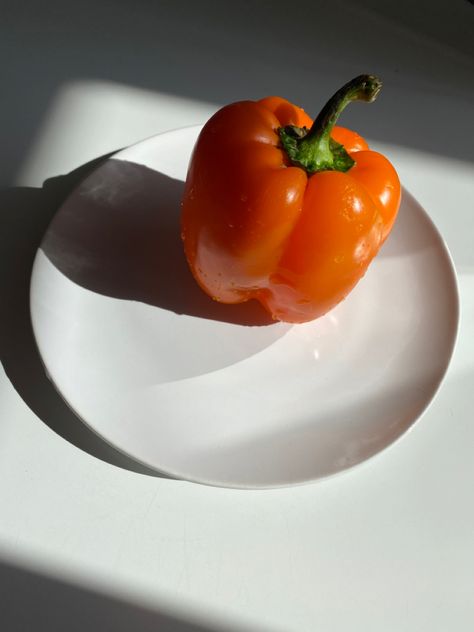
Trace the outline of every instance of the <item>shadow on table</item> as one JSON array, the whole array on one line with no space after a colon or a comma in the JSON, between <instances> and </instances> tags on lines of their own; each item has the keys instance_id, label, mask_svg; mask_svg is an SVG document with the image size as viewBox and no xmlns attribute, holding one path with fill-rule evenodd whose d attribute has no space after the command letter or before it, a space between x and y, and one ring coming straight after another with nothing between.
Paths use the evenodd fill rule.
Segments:
<instances>
[{"instance_id":1,"label":"shadow on table","mask_svg":"<svg viewBox=\"0 0 474 632\"><path fill-rule=\"evenodd\" d=\"M237 632L237 628L228 626L210 627L168 614L156 609L151 609L75 585L0 561L0 592L2 596L0 610L2 629L9 632L24 632L28 631L43 632L107 632L130 632L136 630L143 632Z\"/></svg>"}]
</instances>

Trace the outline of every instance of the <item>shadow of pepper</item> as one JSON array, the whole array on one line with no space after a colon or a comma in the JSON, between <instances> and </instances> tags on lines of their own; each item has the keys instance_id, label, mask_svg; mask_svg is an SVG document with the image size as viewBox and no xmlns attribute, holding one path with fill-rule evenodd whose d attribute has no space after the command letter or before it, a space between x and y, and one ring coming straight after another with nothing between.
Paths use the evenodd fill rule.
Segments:
<instances>
[{"instance_id":1,"label":"shadow of pepper","mask_svg":"<svg viewBox=\"0 0 474 632\"><path fill-rule=\"evenodd\" d=\"M141 165L119 159L109 159L81 184L65 202L49 228L41 247L54 266L71 280L85 288L104 295L122 299L135 300L181 314L242 325L254 326L270 325L273 321L257 301L251 301L237 305L224 305L211 300L197 285L190 272L184 255L180 234L180 206L184 183Z\"/></svg>"}]
</instances>

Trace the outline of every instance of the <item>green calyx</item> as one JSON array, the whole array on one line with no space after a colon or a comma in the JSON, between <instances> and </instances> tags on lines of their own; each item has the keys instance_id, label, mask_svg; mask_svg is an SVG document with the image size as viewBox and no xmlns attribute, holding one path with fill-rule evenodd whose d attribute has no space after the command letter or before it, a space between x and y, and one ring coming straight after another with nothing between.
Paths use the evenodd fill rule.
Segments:
<instances>
[{"instance_id":1,"label":"green calyx","mask_svg":"<svg viewBox=\"0 0 474 632\"><path fill-rule=\"evenodd\" d=\"M381 80L372 75L360 75L346 84L335 93L323 108L310 129L293 126L281 127L278 131L282 147L286 152L292 164L304 168L309 175L326 170L348 171L355 163L343 146L332 139L331 134L332 130L344 108L352 101L359 101L372 102L377 98L382 86Z\"/></svg>"}]
</instances>

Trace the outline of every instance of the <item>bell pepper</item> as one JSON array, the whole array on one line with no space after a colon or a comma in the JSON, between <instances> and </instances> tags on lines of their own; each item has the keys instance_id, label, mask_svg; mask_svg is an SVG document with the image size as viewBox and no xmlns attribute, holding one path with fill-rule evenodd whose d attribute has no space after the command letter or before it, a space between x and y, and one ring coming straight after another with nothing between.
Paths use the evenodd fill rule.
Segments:
<instances>
[{"instance_id":1,"label":"bell pepper","mask_svg":"<svg viewBox=\"0 0 474 632\"><path fill-rule=\"evenodd\" d=\"M361 75L346 84L327 102L314 122L303 110L280 97L269 97L256 101L243 101L224 106L203 126L191 158L182 201L181 227L185 253L191 272L202 289L216 301L232 304L257 298L276 320L299 323L320 317L344 299L365 273L393 226L400 203L400 183L395 169L383 155L369 149L365 140L355 132L334 125L342 111L350 101L373 102L382 88L380 80L370 75Z\"/></svg>"}]
</instances>

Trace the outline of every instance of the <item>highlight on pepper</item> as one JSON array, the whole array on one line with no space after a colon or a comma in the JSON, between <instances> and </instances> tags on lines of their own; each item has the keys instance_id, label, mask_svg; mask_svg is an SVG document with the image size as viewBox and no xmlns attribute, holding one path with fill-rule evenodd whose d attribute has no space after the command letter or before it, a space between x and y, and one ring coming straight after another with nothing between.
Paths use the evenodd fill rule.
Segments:
<instances>
[{"instance_id":1,"label":"highlight on pepper","mask_svg":"<svg viewBox=\"0 0 474 632\"><path fill-rule=\"evenodd\" d=\"M280 97L269 97L256 101L242 101L225 106L208 121L199 135L189 166L182 203L181 227L185 253L192 274L202 289L216 301L232 304L257 298L276 320L297 323L306 322L322 316L344 299L362 277L391 231L400 205L401 187L396 171L385 156L369 149L365 140L357 133L335 125L341 113L351 101L374 102L381 89L381 81L373 75L360 75L347 83L331 97L314 121L300 108Z\"/></svg>"}]
</instances>

